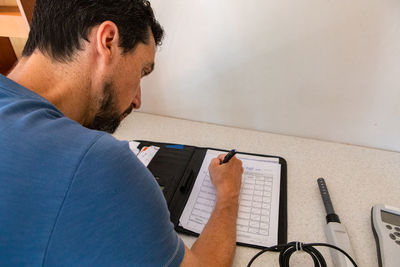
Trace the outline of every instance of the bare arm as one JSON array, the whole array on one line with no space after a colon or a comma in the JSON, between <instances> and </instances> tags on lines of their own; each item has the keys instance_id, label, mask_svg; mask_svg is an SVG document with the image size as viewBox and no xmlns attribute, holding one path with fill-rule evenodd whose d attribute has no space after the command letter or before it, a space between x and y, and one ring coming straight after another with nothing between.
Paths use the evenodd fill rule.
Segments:
<instances>
[{"instance_id":1,"label":"bare arm","mask_svg":"<svg viewBox=\"0 0 400 267\"><path fill-rule=\"evenodd\" d=\"M234 157L227 163L219 165L225 155L221 155L212 161L209 168L211 179L216 189L217 195L216 204L208 222L199 237L190 250L186 247L183 261L181 267L190 266L231 266L235 252L236 244L236 222L238 211L238 203L243 170L241 161Z\"/></svg>"}]
</instances>

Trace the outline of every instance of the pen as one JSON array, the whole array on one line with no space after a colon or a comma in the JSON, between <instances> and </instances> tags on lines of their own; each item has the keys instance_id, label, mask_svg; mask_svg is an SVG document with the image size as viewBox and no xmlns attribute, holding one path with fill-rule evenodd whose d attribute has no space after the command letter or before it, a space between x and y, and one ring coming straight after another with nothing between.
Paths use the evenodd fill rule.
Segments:
<instances>
[{"instance_id":1,"label":"pen","mask_svg":"<svg viewBox=\"0 0 400 267\"><path fill-rule=\"evenodd\" d=\"M224 158L221 164L227 163L233 156L237 153L235 149L232 149Z\"/></svg>"}]
</instances>

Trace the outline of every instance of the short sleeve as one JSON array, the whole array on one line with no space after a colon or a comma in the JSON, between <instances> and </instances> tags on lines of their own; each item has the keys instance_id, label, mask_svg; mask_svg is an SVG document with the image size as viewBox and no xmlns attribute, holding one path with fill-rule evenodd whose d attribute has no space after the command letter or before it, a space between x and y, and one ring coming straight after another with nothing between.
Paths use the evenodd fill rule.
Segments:
<instances>
[{"instance_id":1,"label":"short sleeve","mask_svg":"<svg viewBox=\"0 0 400 267\"><path fill-rule=\"evenodd\" d=\"M82 159L71 182L50 238L45 258L45 265L54 266L133 266L179 266L184 257L184 244L175 232L165 200L159 187L152 175L129 149L128 143L119 141L106 134L98 138L88 150Z\"/></svg>"}]
</instances>

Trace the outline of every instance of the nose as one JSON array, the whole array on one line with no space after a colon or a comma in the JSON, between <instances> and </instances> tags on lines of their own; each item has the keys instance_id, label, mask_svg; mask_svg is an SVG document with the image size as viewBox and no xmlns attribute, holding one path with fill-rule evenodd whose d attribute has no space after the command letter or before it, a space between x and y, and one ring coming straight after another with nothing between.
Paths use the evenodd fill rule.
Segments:
<instances>
[{"instance_id":1,"label":"nose","mask_svg":"<svg viewBox=\"0 0 400 267\"><path fill-rule=\"evenodd\" d=\"M139 109L141 105L141 88L140 85L137 91L136 95L132 102L134 109Z\"/></svg>"}]
</instances>

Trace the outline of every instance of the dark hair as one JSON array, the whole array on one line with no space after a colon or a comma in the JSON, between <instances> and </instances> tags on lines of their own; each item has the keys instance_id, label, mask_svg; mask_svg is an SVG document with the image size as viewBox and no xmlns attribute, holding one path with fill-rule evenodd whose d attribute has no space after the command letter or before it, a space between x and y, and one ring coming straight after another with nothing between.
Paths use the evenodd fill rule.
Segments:
<instances>
[{"instance_id":1,"label":"dark hair","mask_svg":"<svg viewBox=\"0 0 400 267\"><path fill-rule=\"evenodd\" d=\"M119 46L123 48L123 54L131 51L139 42L148 44L149 38L149 28L151 28L156 44L160 45L164 34L163 29L155 18L149 1L145 0L36 0L31 27L28 39L22 54L24 56L30 56L37 48L43 53L58 61L67 61L71 59L75 51L81 49L83 39L88 41L88 34L93 27L107 20L114 22L118 27L120 38Z\"/></svg>"}]
</instances>

